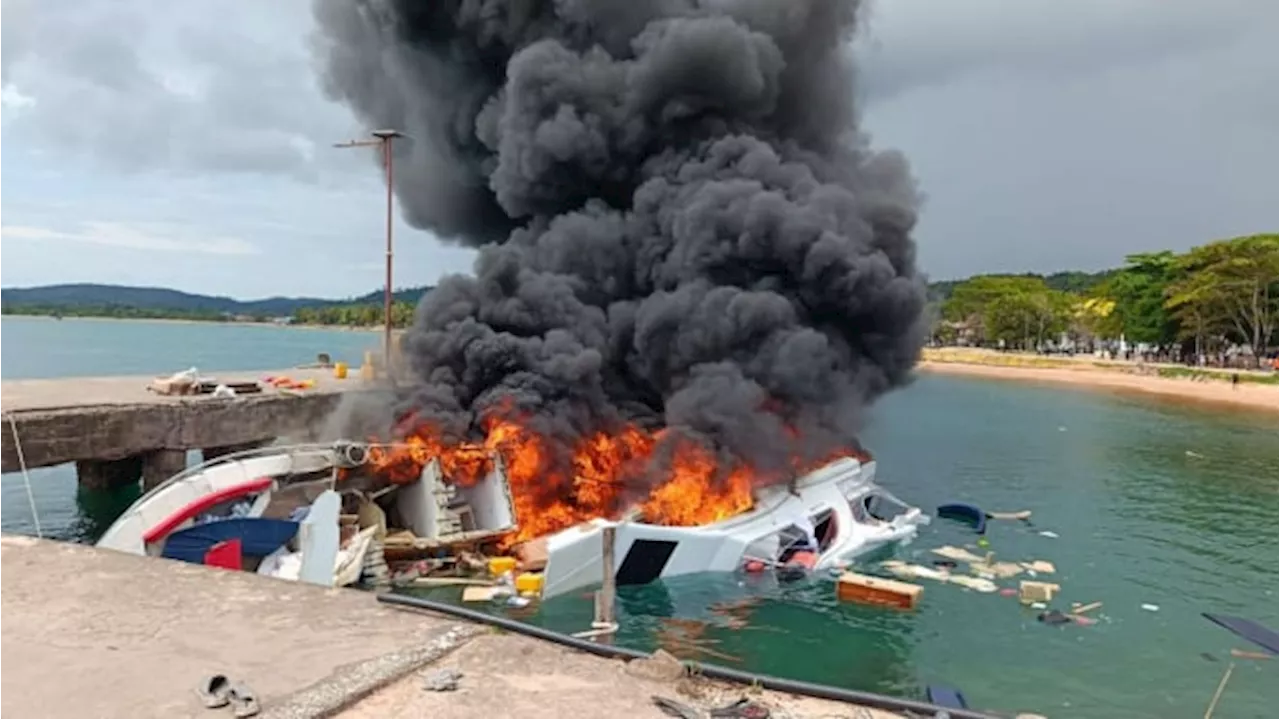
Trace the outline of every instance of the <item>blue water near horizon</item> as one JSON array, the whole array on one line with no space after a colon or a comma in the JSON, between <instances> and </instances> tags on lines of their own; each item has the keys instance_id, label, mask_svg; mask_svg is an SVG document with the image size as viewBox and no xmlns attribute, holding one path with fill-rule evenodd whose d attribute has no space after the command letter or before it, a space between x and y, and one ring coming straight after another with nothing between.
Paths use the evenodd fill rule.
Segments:
<instances>
[{"instance_id":1,"label":"blue water near horizon","mask_svg":"<svg viewBox=\"0 0 1280 719\"><path fill-rule=\"evenodd\" d=\"M948 501L968 501L993 511L1033 510L1032 525L992 521L987 535L999 560L1051 560L1058 568L1048 579L1064 587L1054 606L1102 600L1097 626L1046 627L1013 600L922 580L924 599L916 612L900 613L837 603L829 577L781 586L767 577L704 575L619 591L620 643L646 649L661 645L673 627L716 641L714 650L737 658L730 666L872 691L917 697L928 682L959 686L975 707L1040 713L1052 717L1200 717L1230 659L1227 650L1248 645L1199 617L1205 611L1237 614L1276 627L1280 514L1276 417L1263 414L1007 382L924 375L917 382L884 398L871 412L863 440L878 458L878 478L903 499L929 510ZM3 377L166 373L194 365L206 370L279 368L312 360L318 351L353 360L380 340L376 333L170 323L5 319L0 324ZM32 472L39 513L47 531L59 538L89 542L130 497L78 492L72 471L64 466ZM1274 717L1278 697L1274 662L1238 661L1215 717ZM966 526L936 518L914 543L895 552L901 558L928 565L934 546L973 544L974 536ZM523 615L530 622L577 632L590 622L590 601L575 595L556 598ZM31 532L30 512L20 475L3 476L3 531Z\"/></svg>"}]
</instances>

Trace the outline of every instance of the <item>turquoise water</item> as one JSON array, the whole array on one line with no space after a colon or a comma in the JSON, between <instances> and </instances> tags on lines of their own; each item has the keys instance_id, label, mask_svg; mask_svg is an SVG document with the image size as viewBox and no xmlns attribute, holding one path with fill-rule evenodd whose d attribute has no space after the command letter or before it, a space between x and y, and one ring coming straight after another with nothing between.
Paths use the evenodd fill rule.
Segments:
<instances>
[{"instance_id":1,"label":"turquoise water","mask_svg":"<svg viewBox=\"0 0 1280 719\"><path fill-rule=\"evenodd\" d=\"M719 641L709 648L740 660L706 659L765 672L892 694L917 695L925 683L959 685L978 708L1035 711L1055 717L1201 717L1234 648L1251 648L1198 616L1203 610L1243 615L1276 627L1279 537L1277 426L1275 417L1018 384L927 376L877 405L863 439L879 459L879 478L902 498L926 508L957 499L999 511L1033 509L1032 525L994 521L988 531L992 550L1003 560L1051 560L1063 590L1056 603L1103 601L1097 626L1047 627L1011 599L924 581L925 595L918 612L898 613L834 603L832 582L823 579L779 587L766 578L709 575L621 591L622 643L649 649L672 617L703 622L702 637ZM47 322L3 319L3 377L45 370L44 374L100 374L104 356L121 372L162 372L193 365L215 369L288 366L322 351L355 357L378 338L361 333L149 323ZM60 538L93 537L129 497L77 496L72 473L58 468L33 474L42 522ZM1274 717L1278 699L1274 662L1239 661L1215 717ZM579 595L552 599L528 620L577 632L590 622L590 603ZM963 525L937 520L897 555L927 564L929 548L974 541ZM19 477L3 477L3 528L30 532L30 515ZM724 604L737 601L745 606L728 613ZM123 334L101 326L127 327Z\"/></svg>"}]
</instances>

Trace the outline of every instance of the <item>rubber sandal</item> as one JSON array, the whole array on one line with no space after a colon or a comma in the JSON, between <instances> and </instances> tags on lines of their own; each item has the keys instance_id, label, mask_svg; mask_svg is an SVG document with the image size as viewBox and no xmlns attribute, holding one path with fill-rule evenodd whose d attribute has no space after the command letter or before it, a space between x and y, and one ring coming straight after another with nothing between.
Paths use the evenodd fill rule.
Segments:
<instances>
[{"instance_id":1,"label":"rubber sandal","mask_svg":"<svg viewBox=\"0 0 1280 719\"><path fill-rule=\"evenodd\" d=\"M217 674L206 678L195 691L207 708L214 709L226 706L230 703L230 697L231 683L225 675Z\"/></svg>"},{"instance_id":2,"label":"rubber sandal","mask_svg":"<svg viewBox=\"0 0 1280 719\"><path fill-rule=\"evenodd\" d=\"M240 719L251 717L259 713L260 709L256 696L248 686L242 683L237 683L229 690L229 699L233 709L234 716Z\"/></svg>"}]
</instances>

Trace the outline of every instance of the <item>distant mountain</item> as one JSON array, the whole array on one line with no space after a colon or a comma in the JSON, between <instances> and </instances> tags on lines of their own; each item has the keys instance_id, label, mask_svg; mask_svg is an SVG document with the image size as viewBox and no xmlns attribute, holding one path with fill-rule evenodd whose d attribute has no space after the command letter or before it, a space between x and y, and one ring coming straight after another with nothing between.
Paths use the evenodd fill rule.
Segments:
<instances>
[{"instance_id":1,"label":"distant mountain","mask_svg":"<svg viewBox=\"0 0 1280 719\"><path fill-rule=\"evenodd\" d=\"M293 315L299 309L351 304L382 303L383 291L377 290L353 299L330 299L303 297L275 297L246 301L237 300L229 297L194 294L170 289L92 284L66 284L36 287L0 289L0 304L8 310L37 307L47 309L85 307L115 307L157 312L200 313L280 317ZM399 289L393 294L398 301L417 302L427 287Z\"/></svg>"}]
</instances>

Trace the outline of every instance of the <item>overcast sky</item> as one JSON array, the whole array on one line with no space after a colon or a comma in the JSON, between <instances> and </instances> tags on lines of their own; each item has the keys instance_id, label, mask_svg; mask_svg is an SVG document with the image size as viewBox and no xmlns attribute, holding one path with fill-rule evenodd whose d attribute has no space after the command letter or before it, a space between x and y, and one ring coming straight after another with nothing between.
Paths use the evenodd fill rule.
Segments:
<instances>
[{"instance_id":1,"label":"overcast sky","mask_svg":"<svg viewBox=\"0 0 1280 719\"><path fill-rule=\"evenodd\" d=\"M327 101L318 88L307 44L313 25L307 0L145 2L141 0L5 1L0 24L3 78L0 119L3 174L1 279L5 287L68 282L92 282L160 286L246 298L270 295L350 296L380 287L382 280L382 188L376 166L364 151L332 149L331 144L362 133L345 107ZM857 49L862 57L865 124L877 145L905 151L928 198L917 234L922 268L936 279L982 272L1103 268L1138 250L1183 249L1210 239L1277 228L1277 2L1273 0L877 0ZM397 285L419 285L470 266L470 253L400 224L397 245Z\"/></svg>"}]
</instances>

